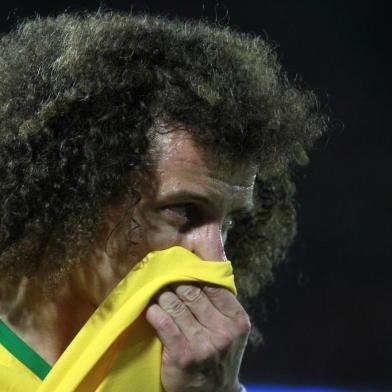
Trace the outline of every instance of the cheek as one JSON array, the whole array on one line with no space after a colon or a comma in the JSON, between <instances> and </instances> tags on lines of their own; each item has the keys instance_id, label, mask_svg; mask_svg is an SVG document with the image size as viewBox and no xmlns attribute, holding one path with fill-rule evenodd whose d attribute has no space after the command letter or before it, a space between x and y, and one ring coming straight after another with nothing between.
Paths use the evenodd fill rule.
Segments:
<instances>
[{"instance_id":1,"label":"cheek","mask_svg":"<svg viewBox=\"0 0 392 392\"><path fill-rule=\"evenodd\" d=\"M131 235L131 240L138 243L134 245L131 245L133 250L137 252L139 258L141 258L151 251L156 250L161 250L176 245L180 239L180 234L177 228L170 225L155 213L150 211L141 213L139 210L135 214L135 218L140 225Z\"/></svg>"}]
</instances>

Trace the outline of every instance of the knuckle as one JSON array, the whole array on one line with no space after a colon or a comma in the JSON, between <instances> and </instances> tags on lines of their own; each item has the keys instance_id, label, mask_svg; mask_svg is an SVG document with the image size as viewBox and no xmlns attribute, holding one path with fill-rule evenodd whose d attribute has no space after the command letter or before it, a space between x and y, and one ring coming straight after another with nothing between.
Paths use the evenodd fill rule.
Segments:
<instances>
[{"instance_id":1,"label":"knuckle","mask_svg":"<svg viewBox=\"0 0 392 392\"><path fill-rule=\"evenodd\" d=\"M167 312L168 312L173 315L178 315L182 313L186 310L186 305L182 302L176 298L172 298L167 302L166 307Z\"/></svg>"},{"instance_id":2,"label":"knuckle","mask_svg":"<svg viewBox=\"0 0 392 392\"><path fill-rule=\"evenodd\" d=\"M207 348L206 346L204 361L210 361L212 362L216 357L217 359L217 353L218 351L214 346L210 344Z\"/></svg>"},{"instance_id":3,"label":"knuckle","mask_svg":"<svg viewBox=\"0 0 392 392\"><path fill-rule=\"evenodd\" d=\"M193 328L192 333L191 331L192 338L194 342L204 342L205 340L205 332L200 328Z\"/></svg>"},{"instance_id":4,"label":"knuckle","mask_svg":"<svg viewBox=\"0 0 392 392\"><path fill-rule=\"evenodd\" d=\"M178 368L183 370L188 369L192 367L196 364L194 351L189 343L189 342L184 341L184 343L179 345L176 350L176 361Z\"/></svg>"},{"instance_id":5,"label":"knuckle","mask_svg":"<svg viewBox=\"0 0 392 392\"><path fill-rule=\"evenodd\" d=\"M179 289L179 294L187 300L193 302L200 298L201 294L201 290L199 287L191 286L183 286L183 287Z\"/></svg>"},{"instance_id":6,"label":"knuckle","mask_svg":"<svg viewBox=\"0 0 392 392\"><path fill-rule=\"evenodd\" d=\"M196 364L200 364L206 361L215 357L217 353L217 349L209 340L205 340L205 341L200 343L198 349L198 353L196 357L194 359L194 363Z\"/></svg>"},{"instance_id":7,"label":"knuckle","mask_svg":"<svg viewBox=\"0 0 392 392\"><path fill-rule=\"evenodd\" d=\"M220 350L221 351L225 349L231 345L233 343L234 339L234 338L230 332L226 330L223 330L219 331L215 340L215 344L219 351Z\"/></svg>"},{"instance_id":8,"label":"knuckle","mask_svg":"<svg viewBox=\"0 0 392 392\"><path fill-rule=\"evenodd\" d=\"M251 328L251 323L248 314L243 310L237 312L235 319L236 324L240 334L243 335L243 334L247 334L250 332Z\"/></svg>"},{"instance_id":9,"label":"knuckle","mask_svg":"<svg viewBox=\"0 0 392 392\"><path fill-rule=\"evenodd\" d=\"M160 330L167 330L172 328L172 321L170 317L166 316L160 316L157 323Z\"/></svg>"},{"instance_id":10,"label":"knuckle","mask_svg":"<svg viewBox=\"0 0 392 392\"><path fill-rule=\"evenodd\" d=\"M218 286L206 285L205 288L204 288L207 293L213 295L219 294L221 291L223 289Z\"/></svg>"},{"instance_id":11,"label":"knuckle","mask_svg":"<svg viewBox=\"0 0 392 392\"><path fill-rule=\"evenodd\" d=\"M193 354L190 347L188 343L184 341L183 343L179 342L179 344L176 348L176 363L178 367L178 368L183 370L188 368L192 366L194 363Z\"/></svg>"},{"instance_id":12,"label":"knuckle","mask_svg":"<svg viewBox=\"0 0 392 392\"><path fill-rule=\"evenodd\" d=\"M217 359L218 349L212 344L207 339L196 346L198 347L189 347L185 350L183 350L177 360L178 367L183 370L195 369L200 367L204 368L209 365L214 363Z\"/></svg>"}]
</instances>

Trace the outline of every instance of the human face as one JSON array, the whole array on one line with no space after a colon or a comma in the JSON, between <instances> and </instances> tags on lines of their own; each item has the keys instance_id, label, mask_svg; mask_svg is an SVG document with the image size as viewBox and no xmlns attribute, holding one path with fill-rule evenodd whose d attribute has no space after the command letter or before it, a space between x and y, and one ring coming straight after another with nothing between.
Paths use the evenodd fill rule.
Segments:
<instances>
[{"instance_id":1,"label":"human face","mask_svg":"<svg viewBox=\"0 0 392 392\"><path fill-rule=\"evenodd\" d=\"M217 156L196 144L185 130L177 128L168 133L152 136L152 160L151 173L139 172L130 173L130 177L141 178L141 183L133 182L139 189L141 198L138 204L130 211L125 195L110 204L103 220L102 231L92 246L91 255L78 264L52 297L43 306L41 302L34 303L34 293L38 293L44 275L38 276L27 297L26 307L31 306L31 314L35 315L36 331L19 332L29 341L34 341L33 347L51 363L54 363L90 316L126 274L148 253L155 250L161 250L177 245L183 246L205 260L216 261L226 260L224 245L235 213L252 208L254 183L256 175L256 167L240 163L229 163L217 160ZM129 230L128 216L139 223L139 229ZM55 325L49 332L48 339L42 340L43 331L48 331L47 325ZM49 338L52 343L48 346Z\"/></svg>"},{"instance_id":2,"label":"human face","mask_svg":"<svg viewBox=\"0 0 392 392\"><path fill-rule=\"evenodd\" d=\"M224 245L235 215L253 208L253 192L256 173L256 167L244 164L219 162L214 154L197 145L185 130L176 130L169 133L155 135L153 140L155 167L153 171L154 184L147 180L141 190L141 199L135 210L135 218L140 224L137 235L137 256L141 257L153 250L160 250L176 245L183 246L205 260L226 260Z\"/></svg>"},{"instance_id":3,"label":"human face","mask_svg":"<svg viewBox=\"0 0 392 392\"><path fill-rule=\"evenodd\" d=\"M256 175L256 167L240 163L219 162L214 154L197 145L185 130L177 129L168 133L152 136L152 159L153 163L150 175L134 173L135 178L143 177L139 188L141 199L132 212L132 217L138 224L138 228L134 230L129 229L130 222L125 222L124 217L127 213L121 203L114 204L110 211L108 221L102 239L106 239L111 232L108 248L113 255L108 257L102 246L98 246L90 263L83 263L83 284L93 303L98 304L130 270L138 262L148 253L155 250L162 250L176 245L183 246L205 260L216 261L227 260L224 245L234 216L252 208L254 183Z\"/></svg>"}]
</instances>

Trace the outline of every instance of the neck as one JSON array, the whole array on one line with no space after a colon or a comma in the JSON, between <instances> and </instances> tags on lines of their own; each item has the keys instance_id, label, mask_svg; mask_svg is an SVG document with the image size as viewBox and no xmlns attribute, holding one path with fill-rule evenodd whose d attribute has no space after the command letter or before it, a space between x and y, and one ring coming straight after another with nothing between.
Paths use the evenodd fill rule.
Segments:
<instances>
[{"instance_id":1,"label":"neck","mask_svg":"<svg viewBox=\"0 0 392 392\"><path fill-rule=\"evenodd\" d=\"M96 309L94 305L81 295L68 281L60 284L56 289L56 294L49 297L43 295L41 280L34 278L23 278L17 288L3 292L1 298L0 319L47 362L53 366L69 344Z\"/></svg>"},{"instance_id":2,"label":"neck","mask_svg":"<svg viewBox=\"0 0 392 392\"><path fill-rule=\"evenodd\" d=\"M103 300L132 267L136 261L130 263L128 256L121 264L117 258L112 258L98 248L92 257L75 266L51 291L51 295L45 295L42 283L47 281L50 273L42 267L33 278L24 278L17 287L13 286L8 289L0 288L0 319L45 360L51 365L55 363Z\"/></svg>"}]
</instances>

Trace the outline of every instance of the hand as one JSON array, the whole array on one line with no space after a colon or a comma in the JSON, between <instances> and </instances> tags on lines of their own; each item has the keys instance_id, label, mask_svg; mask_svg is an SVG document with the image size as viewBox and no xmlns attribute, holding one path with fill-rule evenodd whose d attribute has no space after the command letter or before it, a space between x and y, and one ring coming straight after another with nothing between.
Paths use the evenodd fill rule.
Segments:
<instances>
[{"instance_id":1,"label":"hand","mask_svg":"<svg viewBox=\"0 0 392 392\"><path fill-rule=\"evenodd\" d=\"M181 392L185 391L200 392L236 392L241 390L238 376L242 358L247 342L251 326L248 316L244 309L233 294L225 288L217 286L205 284L199 286L195 283L180 283L165 287L155 295L155 302L148 307L146 313L146 318L156 331L163 345L161 376L162 385L166 392Z\"/></svg>"}]
</instances>

